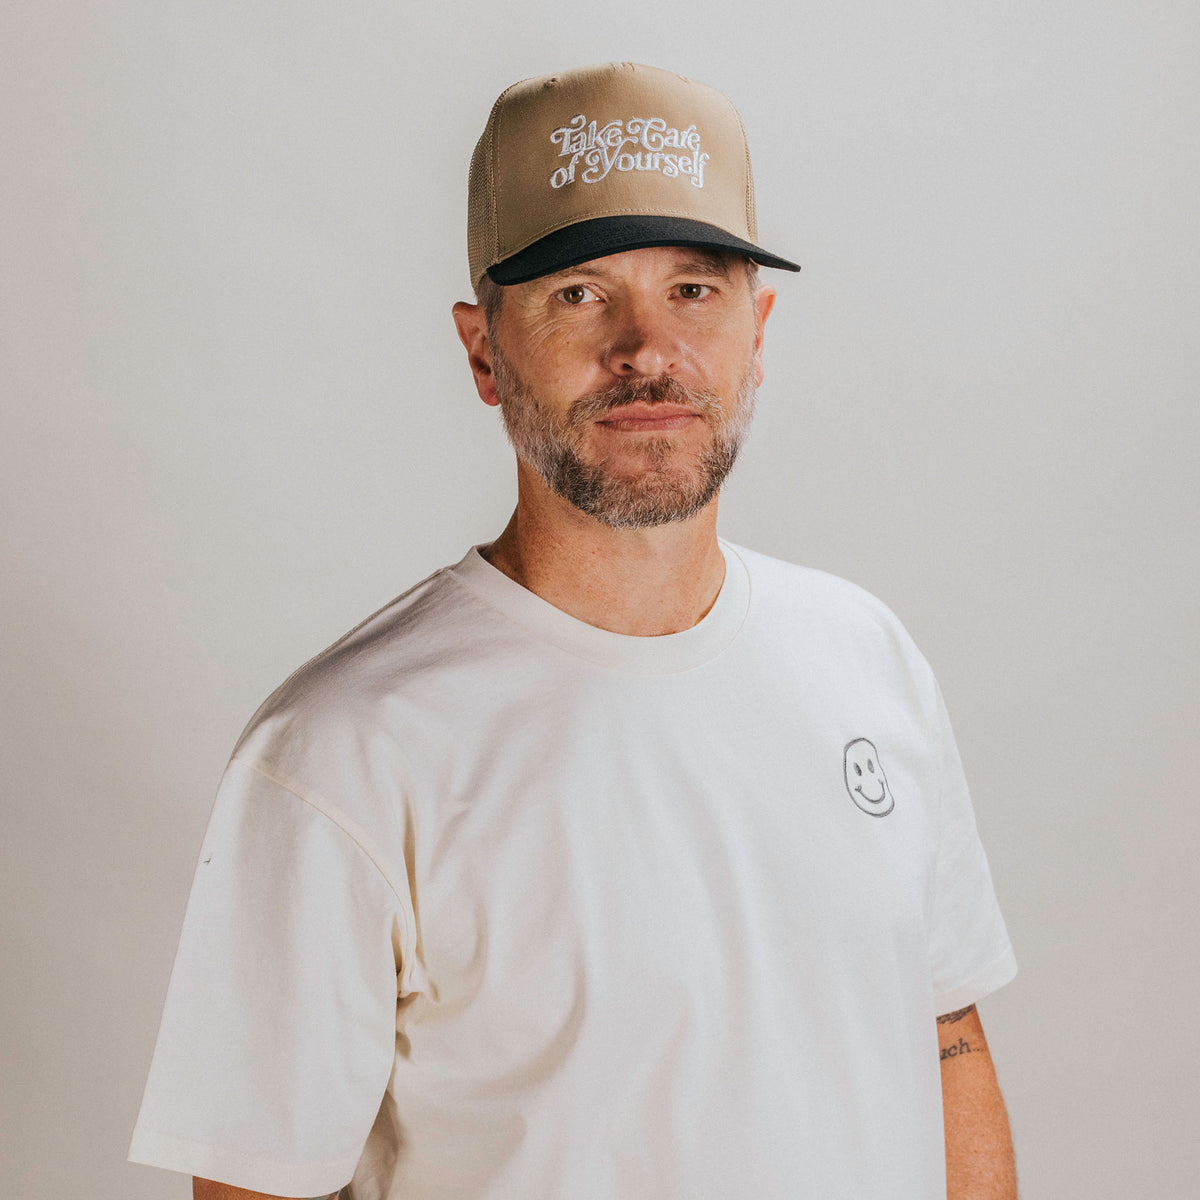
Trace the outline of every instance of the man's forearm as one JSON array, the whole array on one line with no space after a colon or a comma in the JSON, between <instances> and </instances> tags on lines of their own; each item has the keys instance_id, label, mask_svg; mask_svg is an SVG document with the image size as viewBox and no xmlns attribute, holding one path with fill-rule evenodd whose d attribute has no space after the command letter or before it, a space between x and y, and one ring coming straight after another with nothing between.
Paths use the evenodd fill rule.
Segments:
<instances>
[{"instance_id":1,"label":"man's forearm","mask_svg":"<svg viewBox=\"0 0 1200 1200\"><path fill-rule=\"evenodd\" d=\"M289 1200L289 1198L239 1188L229 1184L221 1183L193 1176L193 1200ZM308 1198L298 1198L298 1200L336 1200L336 1193Z\"/></svg>"},{"instance_id":2,"label":"man's forearm","mask_svg":"<svg viewBox=\"0 0 1200 1200\"><path fill-rule=\"evenodd\" d=\"M937 1018L941 1063L947 1175L947 1200L1016 1200L1017 1190L1014 1153L1007 1114L978 1014L974 1006Z\"/></svg>"}]
</instances>

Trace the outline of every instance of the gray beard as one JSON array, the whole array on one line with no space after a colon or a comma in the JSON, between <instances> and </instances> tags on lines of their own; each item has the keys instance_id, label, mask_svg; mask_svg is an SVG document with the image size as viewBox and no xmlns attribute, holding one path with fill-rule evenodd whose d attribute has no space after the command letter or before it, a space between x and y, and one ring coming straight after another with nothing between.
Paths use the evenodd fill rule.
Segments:
<instances>
[{"instance_id":1,"label":"gray beard","mask_svg":"<svg viewBox=\"0 0 1200 1200\"><path fill-rule=\"evenodd\" d=\"M650 528L694 517L714 498L732 468L750 428L756 396L752 361L748 363L732 414L725 414L719 396L706 389L692 389L670 377L618 381L608 388L578 398L560 419L545 410L492 340L494 378L505 430L519 458L530 466L555 493L588 515L617 530ZM689 468L668 464L674 444L669 437L647 439L642 446L643 469L630 476L616 474L607 461L585 462L580 455L583 438L591 423L614 409L633 403L667 403L688 405L714 430L709 444L695 456Z\"/></svg>"}]
</instances>

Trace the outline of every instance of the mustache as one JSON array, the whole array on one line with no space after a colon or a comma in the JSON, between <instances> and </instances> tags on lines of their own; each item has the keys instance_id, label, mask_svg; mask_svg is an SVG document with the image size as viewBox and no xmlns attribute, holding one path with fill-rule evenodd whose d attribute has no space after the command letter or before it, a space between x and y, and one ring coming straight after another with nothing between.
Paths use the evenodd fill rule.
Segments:
<instances>
[{"instance_id":1,"label":"mustache","mask_svg":"<svg viewBox=\"0 0 1200 1200\"><path fill-rule=\"evenodd\" d=\"M566 423L574 427L596 420L617 409L637 403L649 405L670 403L689 407L703 417L718 417L723 413L721 399L717 393L705 388L692 388L669 376L619 380L605 388L578 398L569 407Z\"/></svg>"}]
</instances>

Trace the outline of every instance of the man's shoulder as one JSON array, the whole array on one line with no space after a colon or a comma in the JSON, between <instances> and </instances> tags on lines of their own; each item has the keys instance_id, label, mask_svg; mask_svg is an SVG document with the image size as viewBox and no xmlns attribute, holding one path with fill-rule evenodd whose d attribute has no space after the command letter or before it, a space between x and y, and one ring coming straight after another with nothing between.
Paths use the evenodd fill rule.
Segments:
<instances>
[{"instance_id":1,"label":"man's shoulder","mask_svg":"<svg viewBox=\"0 0 1200 1200\"><path fill-rule=\"evenodd\" d=\"M843 623L859 622L908 637L899 618L884 602L860 585L821 569L797 564L738 545L725 544L745 563L755 601L773 609L782 608L795 615L805 615L810 619L824 618Z\"/></svg>"},{"instance_id":2,"label":"man's shoulder","mask_svg":"<svg viewBox=\"0 0 1200 1200\"><path fill-rule=\"evenodd\" d=\"M480 619L479 602L455 580L454 567L443 567L406 590L293 671L263 702L241 736L234 756L253 757L271 743L321 740L340 735L358 739L387 708L436 673L475 653L471 640L487 636Z\"/></svg>"},{"instance_id":3,"label":"man's shoulder","mask_svg":"<svg viewBox=\"0 0 1200 1200\"><path fill-rule=\"evenodd\" d=\"M729 546L744 562L751 581L752 609L758 614L753 635L781 661L792 661L795 655L802 655L810 667L822 669L839 678L868 678L879 682L891 680L900 693L920 697L922 704L935 704L936 683L929 663L899 618L887 604L861 586L826 571L795 564L750 550Z\"/></svg>"}]
</instances>

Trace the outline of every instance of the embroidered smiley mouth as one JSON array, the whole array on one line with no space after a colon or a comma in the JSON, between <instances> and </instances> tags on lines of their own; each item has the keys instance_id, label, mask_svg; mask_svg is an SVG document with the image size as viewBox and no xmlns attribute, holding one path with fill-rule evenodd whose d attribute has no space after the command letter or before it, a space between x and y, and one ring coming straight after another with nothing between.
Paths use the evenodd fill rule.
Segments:
<instances>
[{"instance_id":1,"label":"embroidered smiley mouth","mask_svg":"<svg viewBox=\"0 0 1200 1200\"><path fill-rule=\"evenodd\" d=\"M859 793L866 802L872 804L881 804L885 799L887 794L886 789L886 785L881 785L881 795L877 798L872 799L866 796L864 791L861 785L856 785L854 790Z\"/></svg>"}]
</instances>

